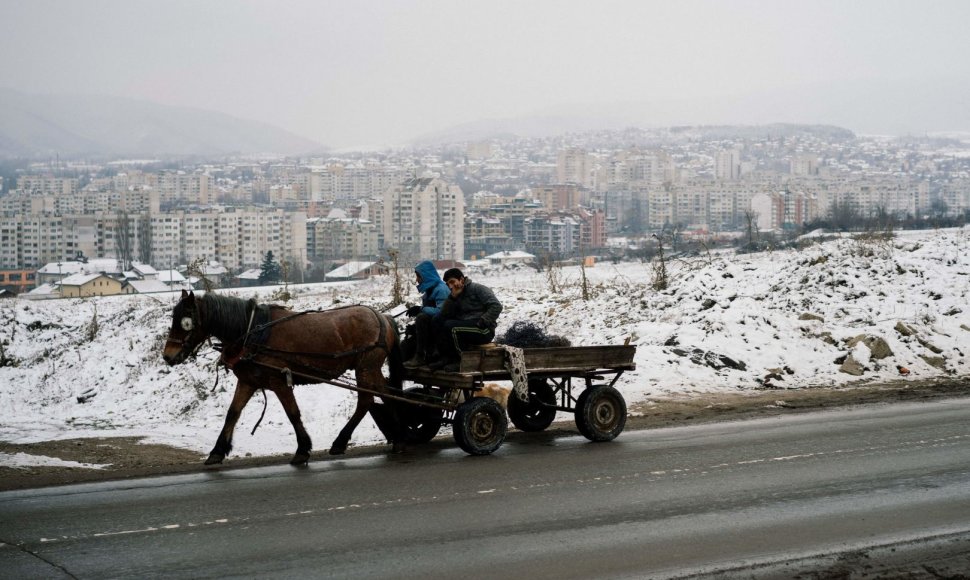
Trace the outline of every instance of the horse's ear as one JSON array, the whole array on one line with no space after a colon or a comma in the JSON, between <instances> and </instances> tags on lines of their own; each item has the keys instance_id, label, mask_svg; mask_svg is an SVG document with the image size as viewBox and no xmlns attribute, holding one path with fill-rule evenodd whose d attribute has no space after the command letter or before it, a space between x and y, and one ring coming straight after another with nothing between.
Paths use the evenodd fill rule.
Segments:
<instances>
[{"instance_id":1,"label":"horse's ear","mask_svg":"<svg viewBox=\"0 0 970 580\"><path fill-rule=\"evenodd\" d=\"M181 293L181 299L184 299L188 296L188 292L187 291L183 289Z\"/></svg>"}]
</instances>

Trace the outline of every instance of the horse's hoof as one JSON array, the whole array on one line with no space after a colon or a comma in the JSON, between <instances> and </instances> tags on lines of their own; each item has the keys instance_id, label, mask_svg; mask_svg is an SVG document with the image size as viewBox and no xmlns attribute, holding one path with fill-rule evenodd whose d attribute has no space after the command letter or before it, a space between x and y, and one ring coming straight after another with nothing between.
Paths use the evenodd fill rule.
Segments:
<instances>
[{"instance_id":1,"label":"horse's hoof","mask_svg":"<svg viewBox=\"0 0 970 580\"><path fill-rule=\"evenodd\" d=\"M308 464L309 457L309 453L296 453L290 461L290 464L295 466Z\"/></svg>"},{"instance_id":2,"label":"horse's hoof","mask_svg":"<svg viewBox=\"0 0 970 580\"><path fill-rule=\"evenodd\" d=\"M204 464L206 465L221 464L225 457L224 455L214 454L214 453L209 455L209 457L205 460Z\"/></svg>"},{"instance_id":3,"label":"horse's hoof","mask_svg":"<svg viewBox=\"0 0 970 580\"><path fill-rule=\"evenodd\" d=\"M331 455L341 455L345 454L346 448L344 447L331 447L328 452Z\"/></svg>"},{"instance_id":4,"label":"horse's hoof","mask_svg":"<svg viewBox=\"0 0 970 580\"><path fill-rule=\"evenodd\" d=\"M392 445L391 454L402 454L406 452L406 447L404 443L394 442Z\"/></svg>"}]
</instances>

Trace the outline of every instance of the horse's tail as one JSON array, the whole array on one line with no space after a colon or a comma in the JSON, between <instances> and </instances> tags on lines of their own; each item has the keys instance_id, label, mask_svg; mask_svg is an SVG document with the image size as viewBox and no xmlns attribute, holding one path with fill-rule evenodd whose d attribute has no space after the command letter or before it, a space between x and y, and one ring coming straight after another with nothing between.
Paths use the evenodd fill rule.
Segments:
<instances>
[{"instance_id":1,"label":"horse's tail","mask_svg":"<svg viewBox=\"0 0 970 580\"><path fill-rule=\"evenodd\" d=\"M401 391L403 388L405 369L403 365L403 353L401 347L401 340L400 335L396 321L392 317L385 315L393 331L394 343L390 345L388 363L390 371L390 375L389 380L391 389Z\"/></svg>"}]
</instances>

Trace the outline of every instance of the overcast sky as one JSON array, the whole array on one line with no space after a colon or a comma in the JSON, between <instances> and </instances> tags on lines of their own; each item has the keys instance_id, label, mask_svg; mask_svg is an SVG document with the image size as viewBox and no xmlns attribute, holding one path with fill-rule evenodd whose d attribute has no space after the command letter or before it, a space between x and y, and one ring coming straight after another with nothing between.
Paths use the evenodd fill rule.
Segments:
<instances>
[{"instance_id":1,"label":"overcast sky","mask_svg":"<svg viewBox=\"0 0 970 580\"><path fill-rule=\"evenodd\" d=\"M925 84L925 79L956 79L963 88L970 74L970 0L829 0L495 1L255 1L0 0L0 85L32 93L88 93L139 98L170 105L207 109L273 124L331 146L392 145L415 136L472 121L537 115L624 112L635 111L646 124L655 109L657 123L764 122L776 121L841 122L840 118L802 118L759 107L722 110L713 119L710 103L735 102L751 95L785 95L841 85L894 87ZM801 115L826 117L839 103ZM658 111L678 103L663 117Z\"/></svg>"}]
</instances>

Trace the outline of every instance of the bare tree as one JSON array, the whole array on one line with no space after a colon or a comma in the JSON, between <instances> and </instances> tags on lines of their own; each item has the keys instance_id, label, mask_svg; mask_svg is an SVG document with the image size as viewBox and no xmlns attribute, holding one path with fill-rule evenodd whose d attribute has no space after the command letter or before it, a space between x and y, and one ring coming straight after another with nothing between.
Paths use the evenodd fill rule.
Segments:
<instances>
[{"instance_id":1,"label":"bare tree","mask_svg":"<svg viewBox=\"0 0 970 580\"><path fill-rule=\"evenodd\" d=\"M653 266L653 279L652 286L655 290L660 291L666 290L669 286L669 279L664 252L664 234L661 230L660 234L653 234L653 237L656 238L658 243L657 256Z\"/></svg>"},{"instance_id":2,"label":"bare tree","mask_svg":"<svg viewBox=\"0 0 970 580\"><path fill-rule=\"evenodd\" d=\"M551 292L557 294L561 292L563 285L562 263L555 259L551 253L545 253L542 260L546 263L546 278Z\"/></svg>"},{"instance_id":3,"label":"bare tree","mask_svg":"<svg viewBox=\"0 0 970 580\"><path fill-rule=\"evenodd\" d=\"M214 285L213 283L206 275L205 269L206 261L203 256L199 256L188 265L186 272L191 276L199 277L205 291L209 292L213 289Z\"/></svg>"},{"instance_id":4,"label":"bare tree","mask_svg":"<svg viewBox=\"0 0 970 580\"><path fill-rule=\"evenodd\" d=\"M404 284L401 277L400 268L400 252L395 249L388 249L387 252L392 264L391 274L392 278L392 295L391 302L388 307L390 308L396 306L405 302L404 289Z\"/></svg>"},{"instance_id":5,"label":"bare tree","mask_svg":"<svg viewBox=\"0 0 970 580\"><path fill-rule=\"evenodd\" d=\"M586 274L586 256L582 255L580 262L581 276L581 281L582 299L586 301L590 300L591 296L591 292L587 275Z\"/></svg>"},{"instance_id":6,"label":"bare tree","mask_svg":"<svg viewBox=\"0 0 970 580\"><path fill-rule=\"evenodd\" d=\"M758 214L750 209L743 212L743 217L745 224L745 228L747 233L748 247L753 247L754 243L754 238L757 231L755 224Z\"/></svg>"},{"instance_id":7,"label":"bare tree","mask_svg":"<svg viewBox=\"0 0 970 580\"><path fill-rule=\"evenodd\" d=\"M682 223L676 223L670 225L668 237L671 244L671 250L676 253L678 248L678 244L682 241L685 225Z\"/></svg>"}]
</instances>

